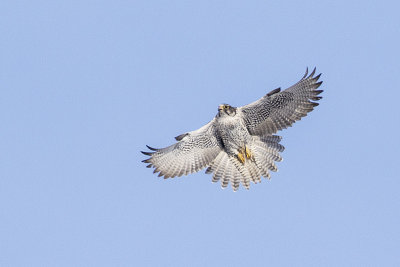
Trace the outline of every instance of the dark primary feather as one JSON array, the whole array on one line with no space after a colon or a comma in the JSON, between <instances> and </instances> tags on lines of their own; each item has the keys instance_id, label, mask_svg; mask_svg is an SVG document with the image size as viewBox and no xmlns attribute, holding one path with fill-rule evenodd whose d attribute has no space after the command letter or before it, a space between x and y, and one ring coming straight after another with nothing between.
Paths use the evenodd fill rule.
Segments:
<instances>
[{"instance_id":1,"label":"dark primary feather","mask_svg":"<svg viewBox=\"0 0 400 267\"><path fill-rule=\"evenodd\" d=\"M177 136L174 138L178 141L181 141L184 137L188 135L188 133L183 133L185 134L182 134L178 136Z\"/></svg>"},{"instance_id":2,"label":"dark primary feather","mask_svg":"<svg viewBox=\"0 0 400 267\"><path fill-rule=\"evenodd\" d=\"M319 104L311 101L319 101L322 97L318 95L324 91L322 90L316 90L322 83L322 81L317 82L321 75L314 76L316 70L315 67L313 71L308 77L308 68L306 73L300 81L283 91L276 89L272 91L260 99L248 105L238 108L242 111L246 125L250 133L256 135L264 135L273 134L280 130L284 129L290 126L295 122L306 116L308 112L312 111L314 107Z\"/></svg>"},{"instance_id":3,"label":"dark primary feather","mask_svg":"<svg viewBox=\"0 0 400 267\"><path fill-rule=\"evenodd\" d=\"M271 91L267 94L267 96L271 96L275 94L280 92L281 90L281 88L276 88L278 89L275 89Z\"/></svg>"}]
</instances>

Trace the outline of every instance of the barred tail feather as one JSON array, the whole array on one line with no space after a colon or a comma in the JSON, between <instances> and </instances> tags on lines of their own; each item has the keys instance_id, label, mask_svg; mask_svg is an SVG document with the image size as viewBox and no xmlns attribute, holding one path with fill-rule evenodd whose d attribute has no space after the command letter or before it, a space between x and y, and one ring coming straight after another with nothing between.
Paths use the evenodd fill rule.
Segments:
<instances>
[{"instance_id":1,"label":"barred tail feather","mask_svg":"<svg viewBox=\"0 0 400 267\"><path fill-rule=\"evenodd\" d=\"M221 151L215 159L210 164L205 173L213 173L212 182L221 182L221 187L226 188L231 182L232 190L237 191L241 183L248 190L250 186L250 182L257 183L261 182L261 176L270 178L270 171L278 171L274 161L282 161L282 156L278 153L284 150L283 146L279 144L281 138L278 136L267 136L261 137L253 136L253 142L248 145L252 154L252 158L246 159L244 163L240 162L237 157L228 154L224 151Z\"/></svg>"}]
</instances>

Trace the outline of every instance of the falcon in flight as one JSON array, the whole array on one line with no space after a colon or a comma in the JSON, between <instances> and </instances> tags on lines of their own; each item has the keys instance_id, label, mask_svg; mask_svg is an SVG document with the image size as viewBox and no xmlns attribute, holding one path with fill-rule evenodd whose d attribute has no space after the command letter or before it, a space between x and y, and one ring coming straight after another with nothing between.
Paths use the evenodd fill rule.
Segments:
<instances>
[{"instance_id":1,"label":"falcon in flight","mask_svg":"<svg viewBox=\"0 0 400 267\"><path fill-rule=\"evenodd\" d=\"M300 81L283 91L279 88L273 90L257 101L241 107L234 107L227 104L219 105L217 115L207 124L197 130L185 133L174 138L179 142L165 148L158 149L147 146L151 152L141 152L151 157L142 161L149 167L155 168L154 172L166 179L189 174L207 167L206 173L213 174L212 182L221 182L222 188L226 188L230 182L234 191L238 190L240 183L248 190L251 182L256 183L261 182L261 176L270 178L270 171L278 171L274 162L283 160L279 153L285 149L280 143L281 137L274 134L278 131L288 127L305 116L318 105L317 101L321 99L319 95L324 90L317 90L323 82L319 80L321 74L314 76L315 68L309 76L308 69Z\"/></svg>"}]
</instances>

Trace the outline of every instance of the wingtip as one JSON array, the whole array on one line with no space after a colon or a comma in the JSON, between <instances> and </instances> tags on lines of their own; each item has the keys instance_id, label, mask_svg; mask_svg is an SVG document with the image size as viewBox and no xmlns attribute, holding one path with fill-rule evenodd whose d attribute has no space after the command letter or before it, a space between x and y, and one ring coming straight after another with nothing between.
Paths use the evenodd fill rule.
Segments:
<instances>
[{"instance_id":1,"label":"wingtip","mask_svg":"<svg viewBox=\"0 0 400 267\"><path fill-rule=\"evenodd\" d=\"M308 77L310 78L313 77L316 71L316 67L314 67L313 71L311 73Z\"/></svg>"},{"instance_id":2,"label":"wingtip","mask_svg":"<svg viewBox=\"0 0 400 267\"><path fill-rule=\"evenodd\" d=\"M303 77L301 78L303 79L307 77L308 73L308 67L306 67L306 71Z\"/></svg>"},{"instance_id":3,"label":"wingtip","mask_svg":"<svg viewBox=\"0 0 400 267\"><path fill-rule=\"evenodd\" d=\"M153 151L158 151L159 149L154 148L147 145L146 146L147 148Z\"/></svg>"},{"instance_id":4,"label":"wingtip","mask_svg":"<svg viewBox=\"0 0 400 267\"><path fill-rule=\"evenodd\" d=\"M323 73L319 73L318 75L314 77L314 80L317 81L318 81L318 80L322 74ZM321 82L322 84L322 81Z\"/></svg>"},{"instance_id":5,"label":"wingtip","mask_svg":"<svg viewBox=\"0 0 400 267\"><path fill-rule=\"evenodd\" d=\"M152 156L153 152L150 152L140 151L141 153L148 156Z\"/></svg>"},{"instance_id":6,"label":"wingtip","mask_svg":"<svg viewBox=\"0 0 400 267\"><path fill-rule=\"evenodd\" d=\"M324 97L318 96L313 96L315 97L311 97L310 99L316 101L320 100Z\"/></svg>"},{"instance_id":7,"label":"wingtip","mask_svg":"<svg viewBox=\"0 0 400 267\"><path fill-rule=\"evenodd\" d=\"M311 102L312 106L315 107L319 105L319 103L313 102Z\"/></svg>"},{"instance_id":8,"label":"wingtip","mask_svg":"<svg viewBox=\"0 0 400 267\"><path fill-rule=\"evenodd\" d=\"M320 82L316 82L313 86L315 90L316 89L320 87L323 82L321 81Z\"/></svg>"}]
</instances>

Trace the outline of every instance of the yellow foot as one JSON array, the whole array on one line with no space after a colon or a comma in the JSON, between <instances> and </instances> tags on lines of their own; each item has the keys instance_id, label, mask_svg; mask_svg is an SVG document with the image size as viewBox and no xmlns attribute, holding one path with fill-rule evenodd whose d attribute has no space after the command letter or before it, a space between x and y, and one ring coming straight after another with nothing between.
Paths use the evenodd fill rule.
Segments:
<instances>
[{"instance_id":1,"label":"yellow foot","mask_svg":"<svg viewBox=\"0 0 400 267\"><path fill-rule=\"evenodd\" d=\"M244 150L245 150L246 157L249 159L253 158L252 157L252 155L250 150L246 145Z\"/></svg>"},{"instance_id":2,"label":"yellow foot","mask_svg":"<svg viewBox=\"0 0 400 267\"><path fill-rule=\"evenodd\" d=\"M241 163L244 163L246 159L252 159L253 157L253 156L249 148L246 147L248 146L244 146L244 148L240 149L237 155L238 158Z\"/></svg>"},{"instance_id":3,"label":"yellow foot","mask_svg":"<svg viewBox=\"0 0 400 267\"><path fill-rule=\"evenodd\" d=\"M237 155L238 158L241 163L244 163L245 161L245 160L244 156L242 152L239 152Z\"/></svg>"}]
</instances>

